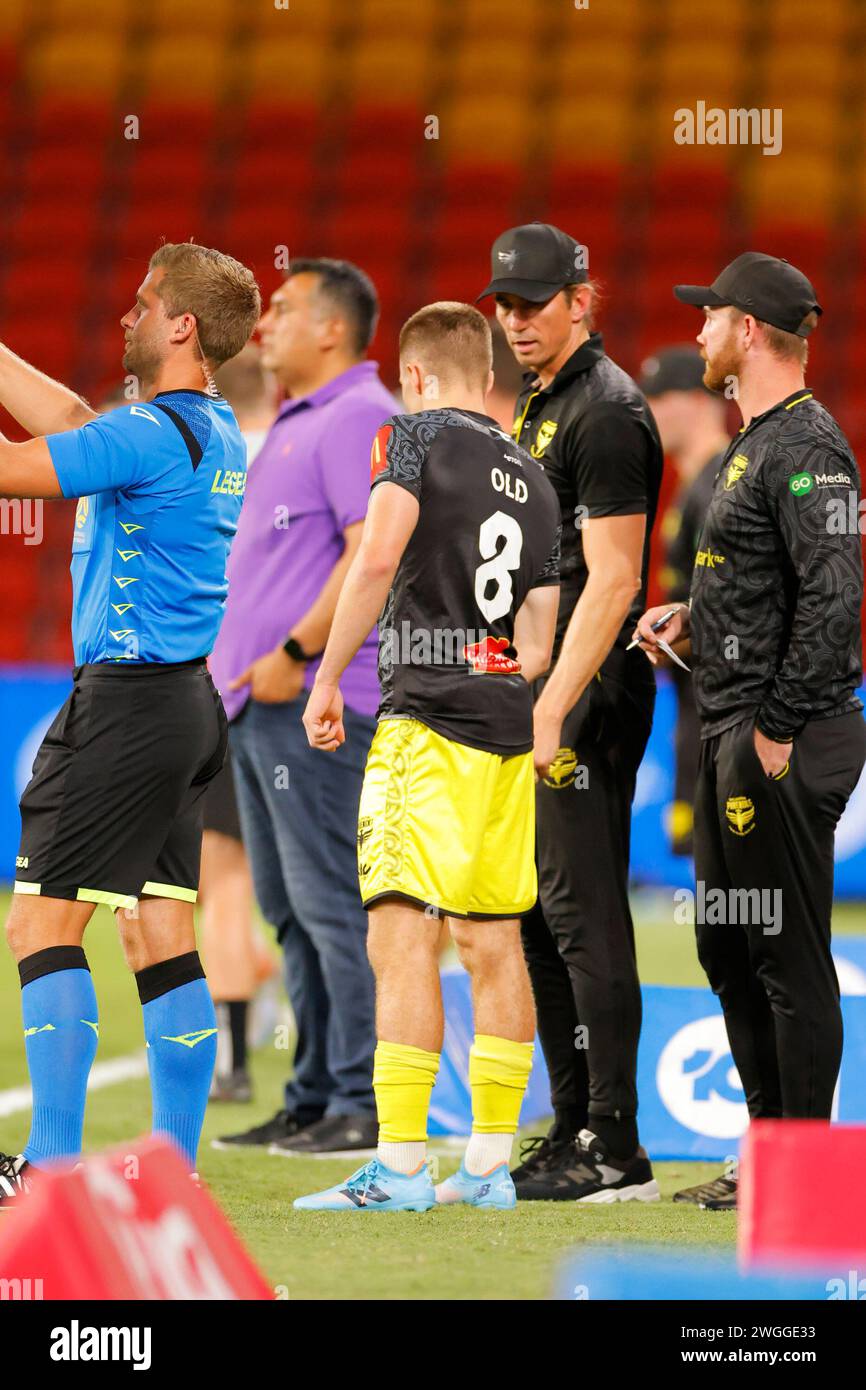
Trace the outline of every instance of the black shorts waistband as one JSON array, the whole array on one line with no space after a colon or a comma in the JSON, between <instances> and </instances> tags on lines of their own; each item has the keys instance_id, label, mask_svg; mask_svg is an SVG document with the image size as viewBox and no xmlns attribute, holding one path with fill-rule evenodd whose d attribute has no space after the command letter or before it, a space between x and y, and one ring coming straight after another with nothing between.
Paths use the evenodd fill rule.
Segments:
<instances>
[{"instance_id":1,"label":"black shorts waistband","mask_svg":"<svg viewBox=\"0 0 866 1390\"><path fill-rule=\"evenodd\" d=\"M198 669L207 670L206 657L200 657L191 660L175 663L123 662L88 663L73 668L72 675L73 681L101 677L160 676L168 676Z\"/></svg>"}]
</instances>

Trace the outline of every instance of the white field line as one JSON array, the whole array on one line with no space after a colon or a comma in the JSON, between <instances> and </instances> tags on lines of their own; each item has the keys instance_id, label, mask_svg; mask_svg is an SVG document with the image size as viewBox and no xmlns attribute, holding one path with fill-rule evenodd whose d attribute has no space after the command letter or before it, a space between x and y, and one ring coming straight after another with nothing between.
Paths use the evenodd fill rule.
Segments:
<instances>
[{"instance_id":1,"label":"white field line","mask_svg":"<svg viewBox=\"0 0 866 1390\"><path fill-rule=\"evenodd\" d=\"M134 1053L95 1063L91 1070L88 1082L88 1092L98 1090L112 1085L146 1076L148 1071L145 1051ZM24 1086L0 1091L0 1118L31 1109L32 1104L32 1093L29 1086Z\"/></svg>"}]
</instances>

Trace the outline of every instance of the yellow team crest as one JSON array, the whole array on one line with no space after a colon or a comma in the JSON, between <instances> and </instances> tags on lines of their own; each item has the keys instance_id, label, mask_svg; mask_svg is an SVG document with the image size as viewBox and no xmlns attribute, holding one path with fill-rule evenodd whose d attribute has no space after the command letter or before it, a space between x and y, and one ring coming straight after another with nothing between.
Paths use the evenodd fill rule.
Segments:
<instances>
[{"instance_id":1,"label":"yellow team crest","mask_svg":"<svg viewBox=\"0 0 866 1390\"><path fill-rule=\"evenodd\" d=\"M532 457L539 459L543 456L553 439L558 427L558 422L553 420L545 420L540 425L535 440L530 449Z\"/></svg>"},{"instance_id":2,"label":"yellow team crest","mask_svg":"<svg viewBox=\"0 0 866 1390\"><path fill-rule=\"evenodd\" d=\"M729 464L724 485L725 490L732 490L736 484L746 471L749 461L746 455L741 454L737 454Z\"/></svg>"},{"instance_id":3,"label":"yellow team crest","mask_svg":"<svg viewBox=\"0 0 866 1390\"><path fill-rule=\"evenodd\" d=\"M90 498L86 495L78 500L75 517L75 528L78 529L84 527L88 518L90 506Z\"/></svg>"},{"instance_id":4,"label":"yellow team crest","mask_svg":"<svg viewBox=\"0 0 866 1390\"><path fill-rule=\"evenodd\" d=\"M750 833L755 827L755 809L752 800L745 796L734 796L728 798L726 804L726 816L731 832L742 837Z\"/></svg>"},{"instance_id":5,"label":"yellow team crest","mask_svg":"<svg viewBox=\"0 0 866 1390\"><path fill-rule=\"evenodd\" d=\"M576 750L568 748L560 748L548 769L548 773L543 779L545 784L555 789L560 789L574 784L578 762Z\"/></svg>"}]
</instances>

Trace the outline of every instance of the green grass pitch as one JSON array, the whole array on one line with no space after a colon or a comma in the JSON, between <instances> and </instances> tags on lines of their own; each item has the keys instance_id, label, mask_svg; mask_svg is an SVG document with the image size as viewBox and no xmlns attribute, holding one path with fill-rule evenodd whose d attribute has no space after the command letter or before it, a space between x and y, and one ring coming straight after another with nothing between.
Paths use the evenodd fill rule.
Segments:
<instances>
[{"instance_id":1,"label":"green grass pitch","mask_svg":"<svg viewBox=\"0 0 866 1390\"><path fill-rule=\"evenodd\" d=\"M716 1175L719 1165L680 1162L655 1165L664 1200L649 1206L634 1204L578 1208L556 1203L525 1204L512 1213L485 1213L454 1207L424 1214L300 1213L291 1209L292 1198L347 1177L352 1161L278 1158L247 1149L236 1153L212 1150L210 1138L247 1127L278 1109L288 1053L265 1047L253 1056L256 1099L250 1106L211 1106L206 1117L199 1171L280 1298L299 1299L533 1299L550 1297L558 1264L574 1248L635 1242L729 1248L735 1240L735 1217L675 1205L669 1200L676 1188ZM124 967L111 913L99 907L87 932L86 945L100 1003L99 1061L130 1054L144 1045L135 985ZM644 983L703 984L690 928L673 925L670 894L637 896L635 904L640 971ZM148 1130L149 1098L146 1080L140 1079L99 1089L89 1097L85 1141L88 1151L119 1143ZM0 1093L26 1082L16 969L6 950L0 951ZM20 1111L0 1119L0 1150L17 1153L27 1138L28 1113ZM863 908L842 905L833 924L837 932L864 930ZM458 1166L460 1149L434 1146L442 1177ZM0 894L4 920L9 895Z\"/></svg>"}]
</instances>

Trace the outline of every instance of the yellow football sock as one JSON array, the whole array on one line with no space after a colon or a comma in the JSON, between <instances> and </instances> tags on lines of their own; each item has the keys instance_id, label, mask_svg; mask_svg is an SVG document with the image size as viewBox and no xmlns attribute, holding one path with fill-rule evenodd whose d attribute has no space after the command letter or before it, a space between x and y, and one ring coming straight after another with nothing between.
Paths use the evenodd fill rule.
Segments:
<instances>
[{"instance_id":1,"label":"yellow football sock","mask_svg":"<svg viewBox=\"0 0 866 1390\"><path fill-rule=\"evenodd\" d=\"M520 1110L531 1069L534 1044L518 1042L490 1035L476 1035L470 1054L469 1075L472 1100L473 1134L514 1134L518 1125Z\"/></svg>"},{"instance_id":2,"label":"yellow football sock","mask_svg":"<svg viewBox=\"0 0 866 1390\"><path fill-rule=\"evenodd\" d=\"M373 1080L379 1123L379 1143L405 1143L425 1141L427 1136L427 1118L431 1092L438 1071L440 1054L407 1045L380 1041L375 1050Z\"/></svg>"}]
</instances>

